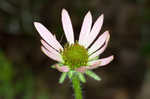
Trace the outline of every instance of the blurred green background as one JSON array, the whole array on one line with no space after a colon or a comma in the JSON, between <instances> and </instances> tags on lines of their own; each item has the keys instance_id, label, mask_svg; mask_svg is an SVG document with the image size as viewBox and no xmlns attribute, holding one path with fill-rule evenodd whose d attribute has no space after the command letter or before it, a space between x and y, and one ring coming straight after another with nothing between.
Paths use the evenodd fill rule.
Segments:
<instances>
[{"instance_id":1,"label":"blurred green background","mask_svg":"<svg viewBox=\"0 0 150 99\"><path fill-rule=\"evenodd\" d=\"M111 38L107 50L100 57L105 57L112 54L116 56L113 62L107 66L94 70L97 74L101 76L102 80L100 83L92 79L87 77L87 83L83 85L82 84L83 90L84 99L150 99L150 30L150 0L0 0L0 99L73 99L73 93L71 85L71 82L67 79L63 84L59 84L58 81L60 74L57 70L51 68L50 66L55 63L55 62L42 53L40 49L40 37L33 25L33 22L36 21L40 22L46 26L51 32L55 34L58 40L60 40L63 34L63 31L61 23L61 9L65 8L68 10L71 17L75 33L76 39L78 39L79 34L81 25L84 17L86 13L90 10L92 12L93 20L94 22L97 17L104 13L105 18L103 27L101 33L106 30L110 30ZM63 35L63 39L60 44L65 44L66 40Z\"/></svg>"}]
</instances>

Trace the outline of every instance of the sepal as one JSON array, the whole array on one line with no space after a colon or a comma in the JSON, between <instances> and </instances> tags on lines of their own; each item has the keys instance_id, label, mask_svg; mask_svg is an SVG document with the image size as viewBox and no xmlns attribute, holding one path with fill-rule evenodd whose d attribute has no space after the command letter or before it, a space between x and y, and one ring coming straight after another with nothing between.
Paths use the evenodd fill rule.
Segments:
<instances>
[{"instance_id":1,"label":"sepal","mask_svg":"<svg viewBox=\"0 0 150 99\"><path fill-rule=\"evenodd\" d=\"M60 77L59 79L59 83L62 84L63 83L67 76L67 72L63 72Z\"/></svg>"},{"instance_id":2,"label":"sepal","mask_svg":"<svg viewBox=\"0 0 150 99\"><path fill-rule=\"evenodd\" d=\"M99 76L92 71L90 70L86 70L85 74L98 81L102 80L101 79Z\"/></svg>"},{"instance_id":3,"label":"sepal","mask_svg":"<svg viewBox=\"0 0 150 99\"><path fill-rule=\"evenodd\" d=\"M68 72L68 76L70 80L71 80L75 72L76 71L71 70Z\"/></svg>"},{"instance_id":4,"label":"sepal","mask_svg":"<svg viewBox=\"0 0 150 99\"><path fill-rule=\"evenodd\" d=\"M78 77L82 83L86 83L86 80L84 74L83 74L79 72L78 73Z\"/></svg>"}]
</instances>

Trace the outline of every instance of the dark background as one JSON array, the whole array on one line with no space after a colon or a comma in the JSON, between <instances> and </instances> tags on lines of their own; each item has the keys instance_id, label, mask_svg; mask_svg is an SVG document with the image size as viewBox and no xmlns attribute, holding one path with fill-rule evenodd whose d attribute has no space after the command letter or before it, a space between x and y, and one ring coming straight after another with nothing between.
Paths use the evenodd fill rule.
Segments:
<instances>
[{"instance_id":1,"label":"dark background","mask_svg":"<svg viewBox=\"0 0 150 99\"><path fill-rule=\"evenodd\" d=\"M73 99L73 93L71 83L68 79L62 84L59 84L58 81L61 73L56 70L51 68L50 66L55 63L55 62L42 53L40 49L40 37L33 25L33 22L36 21L40 22L46 26L50 31L56 35L59 41L64 33L61 24L61 12L62 8L66 8L68 11L71 17L75 33L76 39L78 38L82 22L85 15L90 9L93 17L93 21L95 21L97 17L104 13L105 18L103 27L101 33L106 30L110 30L111 38L107 50L100 57L105 57L111 55L111 54L115 55L114 61L110 64L104 67L94 70L102 78L102 82L98 82L88 77L87 78L87 83L83 85L82 84L83 90L84 99L150 99L150 30L150 0L0 0L0 99ZM66 40L63 35L63 39L60 44L65 44Z\"/></svg>"}]
</instances>

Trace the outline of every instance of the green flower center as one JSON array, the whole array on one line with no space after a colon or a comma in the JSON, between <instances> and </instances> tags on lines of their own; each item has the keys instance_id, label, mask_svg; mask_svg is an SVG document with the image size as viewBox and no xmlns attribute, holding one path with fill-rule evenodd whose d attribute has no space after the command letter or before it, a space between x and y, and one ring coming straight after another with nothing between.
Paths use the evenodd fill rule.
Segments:
<instances>
[{"instance_id":1,"label":"green flower center","mask_svg":"<svg viewBox=\"0 0 150 99\"><path fill-rule=\"evenodd\" d=\"M70 69L74 69L78 68L82 66L86 66L88 61L88 53L86 49L82 46L77 43L73 44L70 45L66 44L64 49L61 54L62 54L62 59L63 57L64 63L65 65L69 66Z\"/></svg>"}]
</instances>

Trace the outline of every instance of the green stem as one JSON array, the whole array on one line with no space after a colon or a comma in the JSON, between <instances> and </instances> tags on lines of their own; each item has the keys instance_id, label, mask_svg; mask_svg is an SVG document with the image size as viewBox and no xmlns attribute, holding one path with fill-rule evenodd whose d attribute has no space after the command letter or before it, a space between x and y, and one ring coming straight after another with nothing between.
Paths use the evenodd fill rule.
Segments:
<instances>
[{"instance_id":1,"label":"green stem","mask_svg":"<svg viewBox=\"0 0 150 99\"><path fill-rule=\"evenodd\" d=\"M82 99L82 93L80 83L80 81L77 75L74 75L72 78L72 82L75 95L75 99Z\"/></svg>"}]
</instances>

